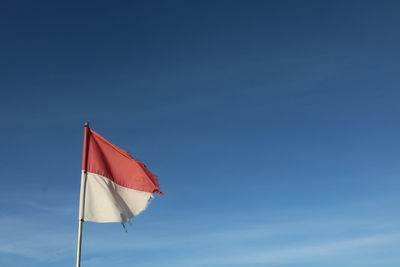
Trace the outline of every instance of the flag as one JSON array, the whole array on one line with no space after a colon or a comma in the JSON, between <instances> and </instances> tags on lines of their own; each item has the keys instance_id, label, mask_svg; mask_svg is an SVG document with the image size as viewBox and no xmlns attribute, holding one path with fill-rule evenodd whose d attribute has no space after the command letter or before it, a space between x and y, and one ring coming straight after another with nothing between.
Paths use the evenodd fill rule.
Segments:
<instances>
[{"instance_id":1,"label":"flag","mask_svg":"<svg viewBox=\"0 0 400 267\"><path fill-rule=\"evenodd\" d=\"M104 223L109 222L118 222L125 223L146 209L153 197L153 193L157 193L161 194L158 182L157 176L150 172L143 163L133 158L129 153L114 145L87 126L85 129L84 147L82 163L82 179L84 186L84 193L80 195L83 200L83 208L79 217L85 221L100 222Z\"/></svg>"}]
</instances>

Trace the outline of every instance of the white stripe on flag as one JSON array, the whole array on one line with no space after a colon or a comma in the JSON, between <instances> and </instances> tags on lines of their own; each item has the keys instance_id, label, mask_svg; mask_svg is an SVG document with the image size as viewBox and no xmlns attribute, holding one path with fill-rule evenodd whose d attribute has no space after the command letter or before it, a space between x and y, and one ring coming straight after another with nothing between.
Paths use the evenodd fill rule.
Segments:
<instances>
[{"instance_id":1,"label":"white stripe on flag","mask_svg":"<svg viewBox=\"0 0 400 267\"><path fill-rule=\"evenodd\" d=\"M102 223L115 222L119 222L123 223L128 221L132 217L137 215L147 208L148 205L153 197L152 193L140 191L124 187L117 184L108 178L100 175L88 172L87 175L85 200L84 221L89 221Z\"/></svg>"}]
</instances>

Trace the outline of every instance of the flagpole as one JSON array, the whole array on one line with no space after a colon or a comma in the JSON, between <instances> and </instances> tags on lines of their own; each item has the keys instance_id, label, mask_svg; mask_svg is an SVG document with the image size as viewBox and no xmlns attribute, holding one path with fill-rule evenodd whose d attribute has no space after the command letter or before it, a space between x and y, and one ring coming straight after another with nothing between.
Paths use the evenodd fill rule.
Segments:
<instances>
[{"instance_id":1,"label":"flagpole","mask_svg":"<svg viewBox=\"0 0 400 267\"><path fill-rule=\"evenodd\" d=\"M85 196L86 191L87 169L87 159L88 149L89 127L89 123L85 121L84 126L84 140L83 145L82 166L82 170L80 190L79 214L78 223L78 236L77 240L76 261L76 267L80 267L81 257L82 232L82 230L84 219Z\"/></svg>"}]
</instances>

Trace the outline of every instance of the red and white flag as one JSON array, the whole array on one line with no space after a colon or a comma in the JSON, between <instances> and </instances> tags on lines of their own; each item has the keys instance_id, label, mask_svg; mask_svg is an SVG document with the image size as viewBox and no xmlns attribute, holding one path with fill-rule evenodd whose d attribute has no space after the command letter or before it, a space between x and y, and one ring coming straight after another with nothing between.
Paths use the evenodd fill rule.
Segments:
<instances>
[{"instance_id":1,"label":"red and white flag","mask_svg":"<svg viewBox=\"0 0 400 267\"><path fill-rule=\"evenodd\" d=\"M114 145L88 127L85 127L84 147L82 164L83 176L83 194L81 194L83 201L80 217L83 221L102 222L119 222L123 223L129 221L131 217L135 216L145 210L153 197L153 193L157 193L161 194L158 182L157 176L151 173L144 164L137 160L133 159L129 153Z\"/></svg>"}]
</instances>

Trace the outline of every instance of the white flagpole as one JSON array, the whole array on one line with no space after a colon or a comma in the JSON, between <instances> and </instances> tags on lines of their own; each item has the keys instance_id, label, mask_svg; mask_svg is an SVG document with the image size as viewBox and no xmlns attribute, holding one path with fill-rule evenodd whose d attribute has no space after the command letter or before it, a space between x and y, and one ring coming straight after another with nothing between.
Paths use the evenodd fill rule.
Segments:
<instances>
[{"instance_id":1,"label":"white flagpole","mask_svg":"<svg viewBox=\"0 0 400 267\"><path fill-rule=\"evenodd\" d=\"M82 230L84 219L85 196L86 190L87 170L86 172L87 158L88 149L89 127L89 123L85 121L84 128L84 138L83 151L82 170L80 192L79 216L78 225L78 237L77 241L76 262L76 267L80 267L81 257L82 232Z\"/></svg>"}]
</instances>

